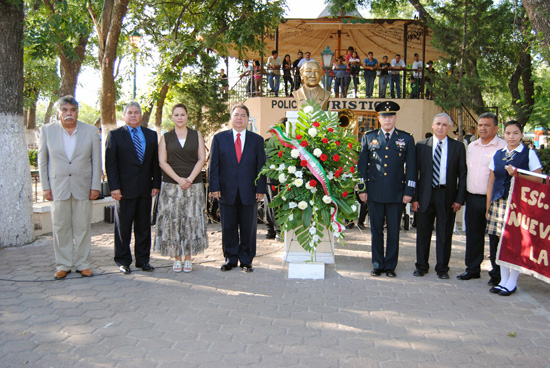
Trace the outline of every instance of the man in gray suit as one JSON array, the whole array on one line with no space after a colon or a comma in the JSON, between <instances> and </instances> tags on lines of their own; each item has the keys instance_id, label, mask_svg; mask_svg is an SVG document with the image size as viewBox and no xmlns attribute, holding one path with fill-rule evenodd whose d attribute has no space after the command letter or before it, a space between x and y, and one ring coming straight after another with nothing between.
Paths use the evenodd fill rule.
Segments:
<instances>
[{"instance_id":1,"label":"man in gray suit","mask_svg":"<svg viewBox=\"0 0 550 368\"><path fill-rule=\"evenodd\" d=\"M91 245L91 200L98 198L101 181L101 151L98 130L94 126L78 121L78 103L73 96L64 96L56 102L58 121L42 127L39 140L38 161L41 182L45 200L53 201L51 208L54 244L54 250L56 258L56 272L54 278L58 280L64 279L73 267L84 277L89 277L93 276L90 266L89 258Z\"/></svg>"}]
</instances>

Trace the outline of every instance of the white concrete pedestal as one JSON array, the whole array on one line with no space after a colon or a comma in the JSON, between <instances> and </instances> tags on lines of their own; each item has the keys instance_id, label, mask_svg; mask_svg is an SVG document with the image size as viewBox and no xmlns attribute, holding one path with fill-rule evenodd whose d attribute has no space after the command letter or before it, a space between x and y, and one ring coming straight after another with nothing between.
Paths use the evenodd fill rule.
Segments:
<instances>
[{"instance_id":1,"label":"white concrete pedestal","mask_svg":"<svg viewBox=\"0 0 550 368\"><path fill-rule=\"evenodd\" d=\"M288 278L315 279L324 279L325 264L335 264L334 253L334 238L331 232L325 229L321 241L317 246L316 251L312 259L311 254L303 249L297 240L294 231L285 232L284 237L285 250L284 259L288 264Z\"/></svg>"}]
</instances>

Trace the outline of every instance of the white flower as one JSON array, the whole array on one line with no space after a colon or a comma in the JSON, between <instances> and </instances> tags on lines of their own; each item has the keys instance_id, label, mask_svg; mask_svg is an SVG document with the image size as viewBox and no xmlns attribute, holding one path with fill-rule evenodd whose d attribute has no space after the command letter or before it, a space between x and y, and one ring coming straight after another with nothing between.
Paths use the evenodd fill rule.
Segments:
<instances>
[{"instance_id":1,"label":"white flower","mask_svg":"<svg viewBox=\"0 0 550 368\"><path fill-rule=\"evenodd\" d=\"M332 202L332 198L330 196L326 195L322 197L322 199L324 203L329 204Z\"/></svg>"},{"instance_id":2,"label":"white flower","mask_svg":"<svg viewBox=\"0 0 550 368\"><path fill-rule=\"evenodd\" d=\"M297 203L295 202L290 202L289 204L289 208L292 209L296 207L297 207Z\"/></svg>"},{"instance_id":3,"label":"white flower","mask_svg":"<svg viewBox=\"0 0 550 368\"><path fill-rule=\"evenodd\" d=\"M309 203L312 207L314 205L314 201L312 200L310 200Z\"/></svg>"},{"instance_id":4,"label":"white flower","mask_svg":"<svg viewBox=\"0 0 550 368\"><path fill-rule=\"evenodd\" d=\"M275 169L276 167L273 163L271 166L270 164L270 169Z\"/></svg>"},{"instance_id":5,"label":"white flower","mask_svg":"<svg viewBox=\"0 0 550 368\"><path fill-rule=\"evenodd\" d=\"M281 173L278 177L278 181L281 183L285 183L287 179L285 174L283 173Z\"/></svg>"},{"instance_id":6,"label":"white flower","mask_svg":"<svg viewBox=\"0 0 550 368\"><path fill-rule=\"evenodd\" d=\"M357 206L356 205L352 205L351 207L352 211L355 211L353 212L357 211Z\"/></svg>"},{"instance_id":7,"label":"white flower","mask_svg":"<svg viewBox=\"0 0 550 368\"><path fill-rule=\"evenodd\" d=\"M316 234L316 232L317 232L315 227L311 226L309 229L309 233L312 235Z\"/></svg>"},{"instance_id":8,"label":"white flower","mask_svg":"<svg viewBox=\"0 0 550 368\"><path fill-rule=\"evenodd\" d=\"M311 127L310 129L309 127L308 133L311 137L315 137L317 134L318 133L316 128L315 127Z\"/></svg>"},{"instance_id":9,"label":"white flower","mask_svg":"<svg viewBox=\"0 0 550 368\"><path fill-rule=\"evenodd\" d=\"M331 170L327 175L327 177L330 181L331 180L334 178L333 173Z\"/></svg>"},{"instance_id":10,"label":"white flower","mask_svg":"<svg viewBox=\"0 0 550 368\"><path fill-rule=\"evenodd\" d=\"M306 106L303 111L305 112L303 113L309 114L313 112L313 107L311 106Z\"/></svg>"},{"instance_id":11,"label":"white flower","mask_svg":"<svg viewBox=\"0 0 550 368\"><path fill-rule=\"evenodd\" d=\"M281 197L285 202L287 198L285 196L281 196Z\"/></svg>"},{"instance_id":12,"label":"white flower","mask_svg":"<svg viewBox=\"0 0 550 368\"><path fill-rule=\"evenodd\" d=\"M285 169L285 164L283 163L281 163L279 167L276 169L279 171L281 171Z\"/></svg>"},{"instance_id":13,"label":"white flower","mask_svg":"<svg viewBox=\"0 0 550 368\"><path fill-rule=\"evenodd\" d=\"M297 158L301 155L299 155L299 151L296 149L292 149L291 152L291 157L296 158Z\"/></svg>"},{"instance_id":14,"label":"white flower","mask_svg":"<svg viewBox=\"0 0 550 368\"><path fill-rule=\"evenodd\" d=\"M318 148L315 148L313 152L314 156L319 157L321 156L322 152L322 150Z\"/></svg>"},{"instance_id":15,"label":"white flower","mask_svg":"<svg viewBox=\"0 0 550 368\"><path fill-rule=\"evenodd\" d=\"M294 183L295 186L300 187L303 185L303 180L298 178L298 179L295 180Z\"/></svg>"},{"instance_id":16,"label":"white flower","mask_svg":"<svg viewBox=\"0 0 550 368\"><path fill-rule=\"evenodd\" d=\"M292 221L293 219L293 214L291 213L288 218L289 221Z\"/></svg>"},{"instance_id":17,"label":"white flower","mask_svg":"<svg viewBox=\"0 0 550 368\"><path fill-rule=\"evenodd\" d=\"M302 170L297 170L294 174L297 178L301 178L303 177L303 173Z\"/></svg>"},{"instance_id":18,"label":"white flower","mask_svg":"<svg viewBox=\"0 0 550 368\"><path fill-rule=\"evenodd\" d=\"M313 236L313 241L317 243L317 241L318 243L320 239L318 235L316 234L314 235Z\"/></svg>"},{"instance_id":19,"label":"white flower","mask_svg":"<svg viewBox=\"0 0 550 368\"><path fill-rule=\"evenodd\" d=\"M298 203L298 208L302 210L305 210L308 206L307 202L303 201L302 201Z\"/></svg>"},{"instance_id":20,"label":"white flower","mask_svg":"<svg viewBox=\"0 0 550 368\"><path fill-rule=\"evenodd\" d=\"M292 165L293 166L289 166L288 168L288 172L291 174L295 173L296 171L296 167Z\"/></svg>"},{"instance_id":21,"label":"white flower","mask_svg":"<svg viewBox=\"0 0 550 368\"><path fill-rule=\"evenodd\" d=\"M344 173L342 176L343 181L344 180L352 177L352 175L348 173Z\"/></svg>"},{"instance_id":22,"label":"white flower","mask_svg":"<svg viewBox=\"0 0 550 368\"><path fill-rule=\"evenodd\" d=\"M312 188L309 183L310 182L306 182L305 188L307 189L311 189Z\"/></svg>"},{"instance_id":23,"label":"white flower","mask_svg":"<svg viewBox=\"0 0 550 368\"><path fill-rule=\"evenodd\" d=\"M317 188L313 187L309 190L313 193L316 193L317 192Z\"/></svg>"}]
</instances>

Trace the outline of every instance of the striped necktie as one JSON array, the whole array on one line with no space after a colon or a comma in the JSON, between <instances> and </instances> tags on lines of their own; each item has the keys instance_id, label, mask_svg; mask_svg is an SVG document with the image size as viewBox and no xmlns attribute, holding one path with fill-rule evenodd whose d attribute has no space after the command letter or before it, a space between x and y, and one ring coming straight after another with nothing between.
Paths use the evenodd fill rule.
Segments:
<instances>
[{"instance_id":1,"label":"striped necktie","mask_svg":"<svg viewBox=\"0 0 550 368\"><path fill-rule=\"evenodd\" d=\"M136 150L140 163L144 162L143 161L144 154L140 139L138 135L138 131L137 128L132 128L132 132L133 140Z\"/></svg>"},{"instance_id":2,"label":"striped necktie","mask_svg":"<svg viewBox=\"0 0 550 368\"><path fill-rule=\"evenodd\" d=\"M433 159L433 172L432 187L435 187L439 185L440 177L440 168L442 152L442 141L438 141L438 142Z\"/></svg>"}]
</instances>

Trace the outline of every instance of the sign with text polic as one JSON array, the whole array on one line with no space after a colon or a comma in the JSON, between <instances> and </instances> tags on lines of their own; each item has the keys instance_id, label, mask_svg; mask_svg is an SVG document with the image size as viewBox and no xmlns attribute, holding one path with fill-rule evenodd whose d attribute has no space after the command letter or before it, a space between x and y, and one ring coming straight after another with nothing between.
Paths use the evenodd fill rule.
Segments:
<instances>
[{"instance_id":1,"label":"sign with text polic","mask_svg":"<svg viewBox=\"0 0 550 368\"><path fill-rule=\"evenodd\" d=\"M550 185L538 183L516 176L512 180L511 189L505 219L506 219L497 255L497 263L533 276L550 284L550 259Z\"/></svg>"}]
</instances>

